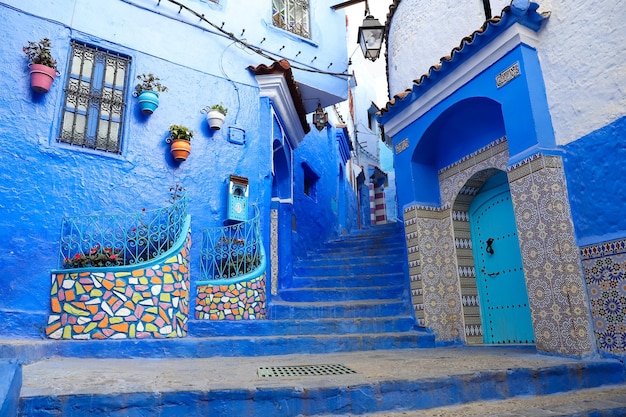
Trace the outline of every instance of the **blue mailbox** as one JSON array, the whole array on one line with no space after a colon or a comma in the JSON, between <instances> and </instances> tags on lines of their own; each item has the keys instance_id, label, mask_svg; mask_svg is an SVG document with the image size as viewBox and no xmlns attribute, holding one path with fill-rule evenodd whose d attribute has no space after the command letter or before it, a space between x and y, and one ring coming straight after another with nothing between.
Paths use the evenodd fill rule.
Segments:
<instances>
[{"instance_id":1,"label":"blue mailbox","mask_svg":"<svg viewBox=\"0 0 626 417\"><path fill-rule=\"evenodd\" d=\"M247 178L235 175L230 175L228 203L228 220L237 221L246 221L248 213L248 199L249 193L248 180Z\"/></svg>"}]
</instances>

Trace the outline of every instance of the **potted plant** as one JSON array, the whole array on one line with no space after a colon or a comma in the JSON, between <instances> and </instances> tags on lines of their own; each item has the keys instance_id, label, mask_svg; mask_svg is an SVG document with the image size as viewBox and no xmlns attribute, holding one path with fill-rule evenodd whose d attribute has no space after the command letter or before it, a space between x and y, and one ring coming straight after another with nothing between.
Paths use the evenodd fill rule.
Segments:
<instances>
[{"instance_id":1,"label":"potted plant","mask_svg":"<svg viewBox=\"0 0 626 417\"><path fill-rule=\"evenodd\" d=\"M207 114L207 121L211 129L216 130L220 130L223 124L225 117L227 113L228 109L226 108L221 103L210 106L209 111Z\"/></svg>"},{"instance_id":2,"label":"potted plant","mask_svg":"<svg viewBox=\"0 0 626 417\"><path fill-rule=\"evenodd\" d=\"M168 91L168 88L160 83L160 78L156 77L151 73L147 74L143 73L136 77L140 82L135 87L135 94L138 98L141 110L145 114L152 114L159 104L159 93Z\"/></svg>"},{"instance_id":3,"label":"potted plant","mask_svg":"<svg viewBox=\"0 0 626 417\"><path fill-rule=\"evenodd\" d=\"M57 74L57 61L51 56L51 43L49 38L43 38L38 42L28 41L28 45L23 47L23 51L29 60L29 64L31 80L31 89L38 93L44 93L48 92Z\"/></svg>"},{"instance_id":4,"label":"potted plant","mask_svg":"<svg viewBox=\"0 0 626 417\"><path fill-rule=\"evenodd\" d=\"M175 160L181 162L186 160L190 152L190 142L193 136L193 132L186 127L181 125L176 125L174 124L169 127L170 134L167 140L168 143L171 143L171 151Z\"/></svg>"}]
</instances>

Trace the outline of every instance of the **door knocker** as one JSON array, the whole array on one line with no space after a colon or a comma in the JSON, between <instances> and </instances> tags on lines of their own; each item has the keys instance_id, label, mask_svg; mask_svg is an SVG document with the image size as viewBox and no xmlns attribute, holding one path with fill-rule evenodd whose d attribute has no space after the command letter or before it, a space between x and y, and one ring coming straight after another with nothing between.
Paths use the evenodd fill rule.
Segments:
<instances>
[{"instance_id":1,"label":"door knocker","mask_svg":"<svg viewBox=\"0 0 626 417\"><path fill-rule=\"evenodd\" d=\"M487 243L486 252L490 254L494 254L494 250L492 246L494 239L493 238L489 238L486 242Z\"/></svg>"}]
</instances>

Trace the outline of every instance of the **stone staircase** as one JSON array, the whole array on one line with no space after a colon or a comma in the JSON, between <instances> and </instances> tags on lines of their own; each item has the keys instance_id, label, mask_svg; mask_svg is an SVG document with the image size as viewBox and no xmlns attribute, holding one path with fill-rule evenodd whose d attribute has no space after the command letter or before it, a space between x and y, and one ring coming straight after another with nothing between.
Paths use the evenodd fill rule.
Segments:
<instances>
[{"instance_id":1,"label":"stone staircase","mask_svg":"<svg viewBox=\"0 0 626 417\"><path fill-rule=\"evenodd\" d=\"M423 329L416 328L411 313L407 284L403 270L404 258L404 247L401 227L395 223L351 234L334 241L327 242L323 247L294 262L292 285L288 288L280 289L278 295L272 298L268 306L268 320L231 322L191 321L189 327L189 337L253 337L266 354L343 352L361 350L434 347L434 335ZM241 354L252 354L249 349Z\"/></svg>"}]
</instances>

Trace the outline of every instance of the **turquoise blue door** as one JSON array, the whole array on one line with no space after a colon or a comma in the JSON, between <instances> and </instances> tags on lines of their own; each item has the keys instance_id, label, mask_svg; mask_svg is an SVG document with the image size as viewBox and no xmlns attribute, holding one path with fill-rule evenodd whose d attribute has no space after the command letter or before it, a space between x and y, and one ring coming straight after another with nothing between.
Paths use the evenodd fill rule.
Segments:
<instances>
[{"instance_id":1,"label":"turquoise blue door","mask_svg":"<svg viewBox=\"0 0 626 417\"><path fill-rule=\"evenodd\" d=\"M521 344L534 343L534 334L518 239L513 207L507 177L503 171L491 177L483 186L470 205L470 226L483 328L484 344Z\"/></svg>"}]
</instances>

